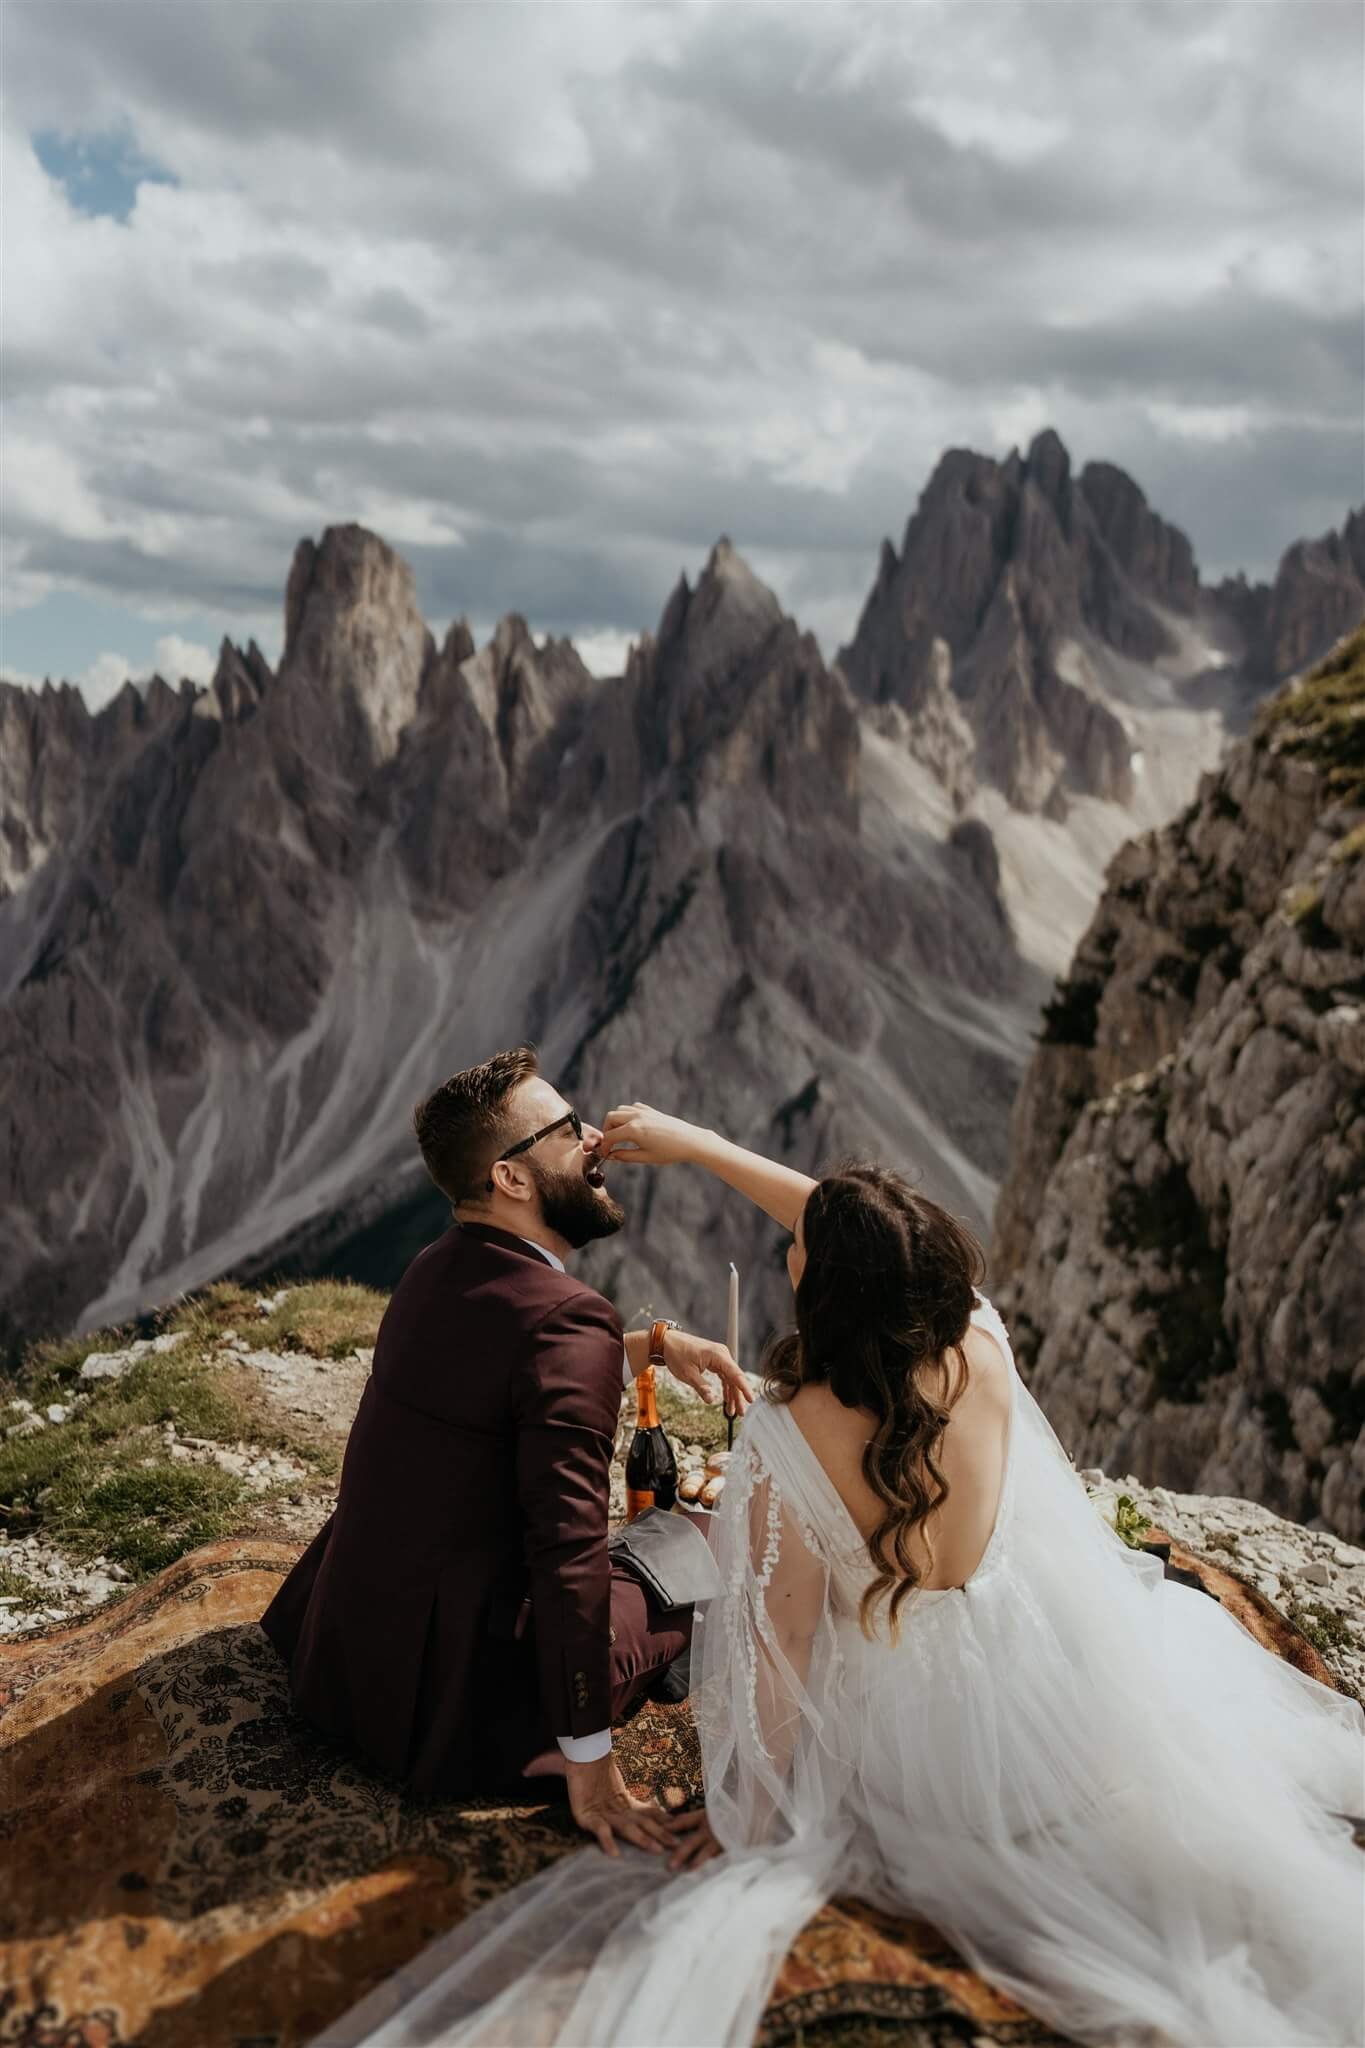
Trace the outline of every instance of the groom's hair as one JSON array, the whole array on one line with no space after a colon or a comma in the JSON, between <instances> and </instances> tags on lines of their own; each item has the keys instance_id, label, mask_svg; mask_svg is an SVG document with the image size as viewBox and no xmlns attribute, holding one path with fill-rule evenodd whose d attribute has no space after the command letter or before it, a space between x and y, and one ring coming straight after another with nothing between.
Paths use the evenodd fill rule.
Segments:
<instances>
[{"instance_id":1,"label":"groom's hair","mask_svg":"<svg viewBox=\"0 0 1365 2048\"><path fill-rule=\"evenodd\" d=\"M511 1097L520 1083L539 1074L538 1053L533 1046L525 1045L498 1053L482 1063L454 1074L413 1110L413 1125L426 1169L437 1186L455 1204L481 1196L491 1162L522 1134L517 1128Z\"/></svg>"}]
</instances>

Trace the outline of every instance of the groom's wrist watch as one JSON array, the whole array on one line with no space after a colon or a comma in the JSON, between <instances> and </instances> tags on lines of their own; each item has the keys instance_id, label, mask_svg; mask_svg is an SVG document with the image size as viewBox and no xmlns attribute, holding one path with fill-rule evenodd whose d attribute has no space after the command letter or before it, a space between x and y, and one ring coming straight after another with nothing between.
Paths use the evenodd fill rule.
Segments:
<instances>
[{"instance_id":1,"label":"groom's wrist watch","mask_svg":"<svg viewBox=\"0 0 1365 2048\"><path fill-rule=\"evenodd\" d=\"M664 1338L667 1330L679 1328L679 1324L673 1319L657 1319L651 1324L648 1356L650 1365L664 1364L665 1360Z\"/></svg>"}]
</instances>

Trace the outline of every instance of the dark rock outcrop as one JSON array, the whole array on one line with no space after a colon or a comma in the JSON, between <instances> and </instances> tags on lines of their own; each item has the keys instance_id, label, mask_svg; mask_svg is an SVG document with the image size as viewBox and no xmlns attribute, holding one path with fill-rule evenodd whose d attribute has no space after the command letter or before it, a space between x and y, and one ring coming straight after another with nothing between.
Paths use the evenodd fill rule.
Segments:
<instances>
[{"instance_id":1,"label":"dark rock outcrop","mask_svg":"<svg viewBox=\"0 0 1365 2048\"><path fill-rule=\"evenodd\" d=\"M1075 1458L1190 1491L1243 1493L1296 1520L1315 1518L1351 1541L1365 1533L1365 1369L1359 1346L1365 1311L1365 628L1359 629L1301 683L1274 700L1174 824L1127 846L1111 866L1106 892L1066 979L1058 985L1013 1114L1010 1169L997 1209L994 1262L1009 1279L1001 1297L1034 1391Z\"/></svg>"}]
</instances>

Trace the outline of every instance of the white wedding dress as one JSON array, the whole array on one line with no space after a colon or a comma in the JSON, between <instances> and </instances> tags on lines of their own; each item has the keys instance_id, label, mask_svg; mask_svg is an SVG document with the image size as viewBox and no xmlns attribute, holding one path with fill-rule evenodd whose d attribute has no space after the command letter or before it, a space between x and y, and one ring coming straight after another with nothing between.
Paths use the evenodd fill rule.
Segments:
<instances>
[{"instance_id":1,"label":"white wedding dress","mask_svg":"<svg viewBox=\"0 0 1365 2048\"><path fill-rule=\"evenodd\" d=\"M857 1603L871 1573L865 1545L789 1410L761 1400L746 1417L712 1535L725 1590L697 1617L692 1705L701 1740L708 1811L726 1852L693 1871L668 1873L661 1858L629 1848L616 1860L590 1845L464 1921L321 2035L313 2048L537 2048L748 2047L787 1947L824 1900L839 1892L931 1920L984 1976L1076 2042L1129 2048L1347 2048L1365 2039L1365 1860L1343 1815L1365 1813L1365 1715L1359 1705L1273 1657L1206 1594L1164 1578L1159 1559L1127 1548L1100 1517L1016 1368L997 1312L981 1300L972 1321L999 1341L1010 1364L1011 1412L1003 1480L990 1544L963 1588L914 1593L902 1607L900 1645L861 1635Z\"/></svg>"}]
</instances>

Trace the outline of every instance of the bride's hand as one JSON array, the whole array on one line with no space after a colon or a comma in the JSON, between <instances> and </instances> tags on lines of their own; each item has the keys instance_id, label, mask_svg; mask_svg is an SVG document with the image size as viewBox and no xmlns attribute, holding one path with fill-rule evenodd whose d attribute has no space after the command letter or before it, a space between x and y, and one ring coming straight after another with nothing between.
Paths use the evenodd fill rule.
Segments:
<instances>
[{"instance_id":1,"label":"bride's hand","mask_svg":"<svg viewBox=\"0 0 1365 2048\"><path fill-rule=\"evenodd\" d=\"M619 1106L608 1114L603 1125L600 1157L618 1159L623 1163L661 1165L696 1160L706 1133L700 1127L637 1102Z\"/></svg>"},{"instance_id":2,"label":"bride's hand","mask_svg":"<svg viewBox=\"0 0 1365 2048\"><path fill-rule=\"evenodd\" d=\"M724 1853L723 1847L712 1830L705 1808L672 1817L671 1823L675 1847L668 1861L669 1869L696 1868L713 1856Z\"/></svg>"}]
</instances>

